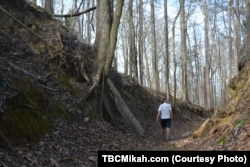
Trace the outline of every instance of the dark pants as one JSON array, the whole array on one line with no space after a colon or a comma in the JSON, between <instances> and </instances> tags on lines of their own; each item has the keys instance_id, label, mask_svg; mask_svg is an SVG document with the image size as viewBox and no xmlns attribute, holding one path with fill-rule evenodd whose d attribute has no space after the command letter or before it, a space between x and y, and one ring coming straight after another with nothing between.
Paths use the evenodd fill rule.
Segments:
<instances>
[{"instance_id":1,"label":"dark pants","mask_svg":"<svg viewBox=\"0 0 250 167\"><path fill-rule=\"evenodd\" d=\"M162 128L166 128L166 127L170 128L171 126L171 118L167 118L169 119L161 119L161 124Z\"/></svg>"}]
</instances>

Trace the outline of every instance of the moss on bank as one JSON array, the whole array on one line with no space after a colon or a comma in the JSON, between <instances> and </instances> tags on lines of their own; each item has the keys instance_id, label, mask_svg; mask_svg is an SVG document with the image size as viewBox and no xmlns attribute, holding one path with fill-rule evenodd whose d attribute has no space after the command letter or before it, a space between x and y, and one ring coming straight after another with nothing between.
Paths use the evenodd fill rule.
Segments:
<instances>
[{"instance_id":1,"label":"moss on bank","mask_svg":"<svg viewBox=\"0 0 250 167\"><path fill-rule=\"evenodd\" d=\"M41 88L37 86L32 82L30 78L24 77L23 79L15 78L11 79L12 91L16 94L6 99L6 103L4 111L4 115L1 119L0 126L0 130L5 136L8 140L9 144L13 146L19 146L23 145L27 143L36 141L46 133L50 131L52 124L53 119L62 117L68 120L69 116L66 111L66 110L62 105L55 101L49 98L47 94ZM4 143L0 142L0 147L4 147Z\"/></svg>"}]
</instances>

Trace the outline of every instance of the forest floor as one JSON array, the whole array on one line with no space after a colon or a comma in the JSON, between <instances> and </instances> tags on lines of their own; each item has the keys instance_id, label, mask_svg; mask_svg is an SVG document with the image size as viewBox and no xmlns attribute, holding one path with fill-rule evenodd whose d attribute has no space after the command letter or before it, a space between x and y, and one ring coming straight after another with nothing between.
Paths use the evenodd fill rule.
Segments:
<instances>
[{"instance_id":1,"label":"forest floor","mask_svg":"<svg viewBox=\"0 0 250 167\"><path fill-rule=\"evenodd\" d=\"M114 127L105 121L90 119L88 121L84 120L76 121L72 124L67 124L63 121L57 120L51 133L46 134L39 142L27 144L26 146L14 148L15 154L11 152L0 150L0 166L14 166L18 167L23 166L53 166L55 163L62 167L72 167L93 166L97 166L97 150L108 150L117 151L121 150L128 151L135 151L139 150L143 151L156 150L162 151L181 150L187 150L182 147L191 140L193 131L197 129L203 120L201 117L199 121L197 119L193 121L184 121L180 119L173 120L171 131L171 141L167 141L161 138L161 132L160 123L155 121L155 117L146 120L148 127L143 137L141 137L125 124L123 129Z\"/></svg>"},{"instance_id":2,"label":"forest floor","mask_svg":"<svg viewBox=\"0 0 250 167\"><path fill-rule=\"evenodd\" d=\"M54 58L65 58L63 64L75 58L69 56L76 55L81 55L85 62L89 48L85 45L80 44L74 36L56 23L46 21L47 17L43 17L27 7L23 11L21 0L14 3L7 1L1 1L1 5L19 20L24 16L28 16L30 20L37 20L37 22L32 24L30 28L34 27L34 32L49 42L53 43L54 48L50 50L39 39L29 32L21 25L17 23L3 13L0 13L0 22L5 24L0 24L0 117L1 123L6 119L5 114L6 107L19 96L24 97L17 90L13 81L23 81L27 76L31 78L31 82L48 95L50 99L55 99L71 113L76 104L85 103L81 107L81 117L76 117L69 122L61 118L57 118L53 123L52 130L45 134L37 142L29 142L23 146L13 146L11 150L0 149L0 166L23 167L35 166L40 167L59 167L82 167L97 166L97 154L98 150L143 150L147 151L152 150L166 151L179 150L221 150L225 149L234 150L246 150L250 149L249 137L250 125L249 121L241 122L237 132L233 131L240 140L231 137L228 144L224 140L222 146L218 144L217 140L224 134L218 127L215 132L208 137L193 139L193 132L197 130L208 117L206 114L197 113L196 109L201 110L199 106L188 104L178 101L172 122L171 133L171 141L162 140L160 123L155 121L158 107L164 94L143 87L134 83L130 77L116 72L111 72L110 77L119 89L123 97L129 108L141 124L145 131L144 136L139 136L131 126L123 119L118 115L113 125L103 120L102 117L86 114L85 108L90 106L99 107L95 100L88 103L81 100L83 99L72 95L73 90L71 86L83 94L88 91L89 82L78 82L73 75L69 76L67 83L63 83L57 78L61 73L50 64L49 59ZM246 117L249 118L249 102L240 107L245 110ZM19 107L26 108L29 113L35 109L31 105L19 104ZM231 134L232 127L222 126L222 130L229 129ZM42 78L44 82L36 82L37 77ZM88 76L91 72L91 68L88 64L89 71L85 70ZM61 67L70 68L69 63ZM0 130L1 140L5 137ZM238 115L230 114L236 118L240 118ZM209 129L204 133L210 133ZM45 54L44 50L49 50ZM245 92L250 92L248 88ZM21 140L16 137L16 141ZM62 47L66 50L61 51ZM10 127L9 131L14 130ZM25 102L29 101L28 97ZM58 49L55 53L54 49Z\"/></svg>"}]
</instances>

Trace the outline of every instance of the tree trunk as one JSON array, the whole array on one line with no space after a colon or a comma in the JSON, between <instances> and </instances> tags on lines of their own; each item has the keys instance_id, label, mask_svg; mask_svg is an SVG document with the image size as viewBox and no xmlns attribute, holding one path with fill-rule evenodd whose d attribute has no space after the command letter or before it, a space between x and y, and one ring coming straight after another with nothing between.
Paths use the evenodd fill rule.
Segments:
<instances>
[{"instance_id":1,"label":"tree trunk","mask_svg":"<svg viewBox=\"0 0 250 167\"><path fill-rule=\"evenodd\" d=\"M244 61L245 61L245 63L249 61L250 61L250 0L245 0L246 2L247 11L245 12L247 12L246 15L246 20L247 26L246 26L247 28L245 40L245 54L244 56L246 57Z\"/></svg>"},{"instance_id":2,"label":"tree trunk","mask_svg":"<svg viewBox=\"0 0 250 167\"><path fill-rule=\"evenodd\" d=\"M96 88L100 83L102 77L107 76L111 67L114 55L114 51L116 46L118 30L124 2L124 0L118 0L116 4L116 9L113 18L113 7L112 0L107 1L99 0L97 2L97 27L95 43L94 44L97 49L97 55L96 62L97 66L95 72L93 73L92 80L93 84L89 90L85 98L88 99L93 93Z\"/></svg>"},{"instance_id":3,"label":"tree trunk","mask_svg":"<svg viewBox=\"0 0 250 167\"><path fill-rule=\"evenodd\" d=\"M144 21L143 17L144 19L143 6L143 0L140 0L139 5L139 32L138 37L139 35L139 45L138 43L139 47L138 46L139 50L139 68L140 84L144 85L143 84L143 80L144 76L143 70L144 68L143 59L143 48L144 44L142 43L144 43L143 34L143 19Z\"/></svg>"},{"instance_id":4,"label":"tree trunk","mask_svg":"<svg viewBox=\"0 0 250 167\"><path fill-rule=\"evenodd\" d=\"M151 41L152 47L151 51L152 55L152 68L153 72L152 77L152 88L155 90L159 90L159 75L158 68L157 63L158 65L156 50L156 43L155 26L155 22L154 5L154 0L150 0L151 12Z\"/></svg>"},{"instance_id":5,"label":"tree trunk","mask_svg":"<svg viewBox=\"0 0 250 167\"><path fill-rule=\"evenodd\" d=\"M144 47L144 51L145 49L144 53L146 53L144 57L145 57L145 65L146 73L145 80L147 80L143 82L147 83L148 87L152 88L151 85L152 87L152 82L151 78L152 78L150 74L149 63L149 58L147 57L149 57L146 51L146 47Z\"/></svg>"},{"instance_id":6,"label":"tree trunk","mask_svg":"<svg viewBox=\"0 0 250 167\"><path fill-rule=\"evenodd\" d=\"M240 36L241 38L240 33L241 35L240 28L240 16L239 1L235 1L235 10L234 25L234 47L235 45L234 50L234 54L236 59L235 64L236 62L235 67L237 67L237 62L239 62L240 48ZM237 75L237 71L235 68L235 72Z\"/></svg>"},{"instance_id":7,"label":"tree trunk","mask_svg":"<svg viewBox=\"0 0 250 167\"><path fill-rule=\"evenodd\" d=\"M175 49L176 45L175 47L175 26L178 18L180 14L181 8L179 8L179 10L175 18L174 19L172 27L172 53L174 61L174 95L173 104L173 108L175 108L176 103L176 99L177 83L176 73L177 65L176 54Z\"/></svg>"},{"instance_id":8,"label":"tree trunk","mask_svg":"<svg viewBox=\"0 0 250 167\"><path fill-rule=\"evenodd\" d=\"M246 28L246 35L245 37L243 47L242 45L240 56L239 54L238 70L241 71L244 67L247 62L250 61L250 0L245 0L246 12L246 22L245 20L246 26L245 24Z\"/></svg>"},{"instance_id":9,"label":"tree trunk","mask_svg":"<svg viewBox=\"0 0 250 167\"><path fill-rule=\"evenodd\" d=\"M117 108L123 117L129 124L133 125L133 126L139 135L143 136L144 134L144 130L141 126L140 124L134 116L130 111L128 107L118 91L115 87L110 79L108 77L107 82L109 86L111 91L115 98L115 103L117 107Z\"/></svg>"},{"instance_id":10,"label":"tree trunk","mask_svg":"<svg viewBox=\"0 0 250 167\"><path fill-rule=\"evenodd\" d=\"M122 55L124 62L124 74L129 75L129 71L128 68L129 70L129 65L128 60L129 62L128 58L128 54L127 41L125 37L125 35L122 35L121 41Z\"/></svg>"},{"instance_id":11,"label":"tree trunk","mask_svg":"<svg viewBox=\"0 0 250 167\"><path fill-rule=\"evenodd\" d=\"M135 32L133 18L133 13L132 9L133 7L133 0L129 0L128 13L129 30L129 55L131 66L132 75L131 76L135 78L138 82L138 78L137 61L136 49L135 42Z\"/></svg>"},{"instance_id":12,"label":"tree trunk","mask_svg":"<svg viewBox=\"0 0 250 167\"><path fill-rule=\"evenodd\" d=\"M186 25L185 8L185 0L180 0L181 16L180 22L181 30L181 50L182 68L182 85L183 101L189 102L188 101L190 100L188 100L187 77L187 57L186 40L187 27Z\"/></svg>"},{"instance_id":13,"label":"tree trunk","mask_svg":"<svg viewBox=\"0 0 250 167\"><path fill-rule=\"evenodd\" d=\"M86 25L87 37L86 36L87 40L87 43L90 44L91 44L91 13L87 13L87 23L89 24ZM86 4L87 2L87 8L90 8L90 0L87 0Z\"/></svg>"},{"instance_id":14,"label":"tree trunk","mask_svg":"<svg viewBox=\"0 0 250 167\"><path fill-rule=\"evenodd\" d=\"M122 12L124 1L125 0L118 0L115 8L116 8L114 15L114 16L110 33L110 39L108 47L106 59L104 67L104 71L106 76L108 75L109 71L111 68L112 63L114 55L115 47L116 49L117 37L120 21L120 17L121 19Z\"/></svg>"},{"instance_id":15,"label":"tree trunk","mask_svg":"<svg viewBox=\"0 0 250 167\"><path fill-rule=\"evenodd\" d=\"M234 59L233 52L233 48L232 50L233 45L232 30L232 0L228 0L228 11L227 9L228 17L228 23L227 21L228 25L228 50L229 66L229 78L230 80L233 76L233 65L235 61Z\"/></svg>"},{"instance_id":16,"label":"tree trunk","mask_svg":"<svg viewBox=\"0 0 250 167\"><path fill-rule=\"evenodd\" d=\"M169 77L169 48L168 31L168 19L167 4L167 0L164 0L164 34L165 48L164 46L165 50L165 54L164 59L165 70L164 75L165 73L165 78L164 89L166 93L166 96L169 100L170 94Z\"/></svg>"},{"instance_id":17,"label":"tree trunk","mask_svg":"<svg viewBox=\"0 0 250 167\"><path fill-rule=\"evenodd\" d=\"M94 84L98 84L101 78L101 74L104 72L105 76L107 76L111 67L114 55L114 51L116 46L118 29L119 28L120 18L121 17L124 0L118 0L116 5L116 9L113 18L111 18L112 14L111 13L111 6L112 6L109 1L98 0L99 6L96 8L100 10L97 17L99 17L98 18L100 22L102 17L103 21L104 21L101 25L99 21L98 26L102 26L102 28L98 27L98 32L97 41L95 43L97 47L98 51L97 57L99 61L101 64L98 65L98 69L95 77ZM110 89L114 96L115 102L117 108L125 119L134 126L135 130L141 135L145 134L144 133L144 130L136 119L130 111L120 94L111 81L108 77L107 82L108 86L109 84ZM110 111L109 114L111 118L113 117ZM91 89L91 92L94 88L93 85ZM100 12L106 12L104 15ZM107 106L109 112L109 105L105 105ZM107 100L104 104L108 104Z\"/></svg>"},{"instance_id":18,"label":"tree trunk","mask_svg":"<svg viewBox=\"0 0 250 167\"><path fill-rule=\"evenodd\" d=\"M45 0L45 10L50 14L53 16L54 14L54 0Z\"/></svg>"},{"instance_id":19,"label":"tree trunk","mask_svg":"<svg viewBox=\"0 0 250 167\"><path fill-rule=\"evenodd\" d=\"M195 71L196 71L195 73L194 86L195 84L194 88L195 89L191 91L194 91L196 102L196 104L201 106L200 95L200 89L201 81L200 83L201 78L201 74L200 70L201 71L199 53L199 46L198 42L199 43L197 39L197 34L196 29L197 28L193 27L194 49L194 55Z\"/></svg>"},{"instance_id":20,"label":"tree trunk","mask_svg":"<svg viewBox=\"0 0 250 167\"><path fill-rule=\"evenodd\" d=\"M210 80L209 75L210 77L210 58L209 45L208 28L209 17L208 12L206 0L202 0L204 1L204 20L205 26L204 24L205 42L205 58L204 75L204 88L205 86L204 93L204 98L205 108L209 110L211 107L211 97L210 93L211 89Z\"/></svg>"},{"instance_id":21,"label":"tree trunk","mask_svg":"<svg viewBox=\"0 0 250 167\"><path fill-rule=\"evenodd\" d=\"M93 76L93 81L94 85L98 85L101 79L104 68L104 64L107 56L107 48L109 48L110 35L111 29L113 10L111 7L112 6L111 3L113 3L109 0L104 0L106 1L100 0L98 0L97 3L97 29L96 34L95 45L97 49L97 59L96 64L98 65L96 70Z\"/></svg>"}]
</instances>

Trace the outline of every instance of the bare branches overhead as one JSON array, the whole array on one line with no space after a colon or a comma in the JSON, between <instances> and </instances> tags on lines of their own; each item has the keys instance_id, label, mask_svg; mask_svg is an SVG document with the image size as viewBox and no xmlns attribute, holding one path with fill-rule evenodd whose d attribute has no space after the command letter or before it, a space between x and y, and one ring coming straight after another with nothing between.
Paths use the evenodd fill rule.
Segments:
<instances>
[{"instance_id":1,"label":"bare branches overhead","mask_svg":"<svg viewBox=\"0 0 250 167\"><path fill-rule=\"evenodd\" d=\"M84 14L96 9L96 6L89 8L81 12L76 13L72 14L58 15L53 15L56 17L74 17L79 16L83 14Z\"/></svg>"}]
</instances>

